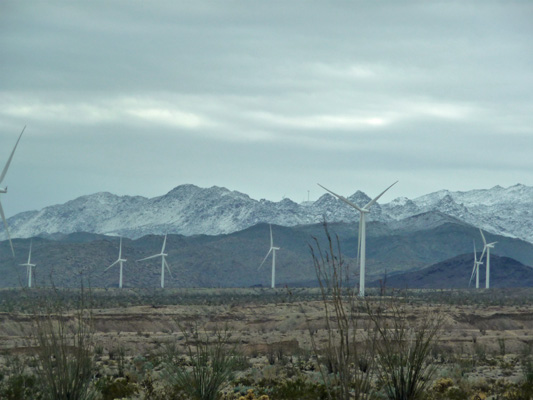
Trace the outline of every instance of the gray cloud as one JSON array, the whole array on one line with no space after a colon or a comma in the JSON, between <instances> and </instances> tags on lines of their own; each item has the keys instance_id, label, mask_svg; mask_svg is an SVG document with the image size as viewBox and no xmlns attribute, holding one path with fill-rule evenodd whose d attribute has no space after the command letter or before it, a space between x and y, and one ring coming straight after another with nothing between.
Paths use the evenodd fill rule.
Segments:
<instances>
[{"instance_id":1,"label":"gray cloud","mask_svg":"<svg viewBox=\"0 0 533 400\"><path fill-rule=\"evenodd\" d=\"M0 162L5 159L23 124L29 125L6 179L11 191L2 200L7 215L64 201L83 194L106 190L120 194L161 195L178 184L219 185L276 201L287 195L297 201L323 194L314 184L319 180L348 195L359 189L372 194L399 178L400 183L384 202L398 196L411 197L444 188L459 190L523 183L533 185L533 131L532 20L533 6L527 2L343 2L154 2L128 1L75 3L6 1L0 13L0 75Z\"/></svg>"}]
</instances>

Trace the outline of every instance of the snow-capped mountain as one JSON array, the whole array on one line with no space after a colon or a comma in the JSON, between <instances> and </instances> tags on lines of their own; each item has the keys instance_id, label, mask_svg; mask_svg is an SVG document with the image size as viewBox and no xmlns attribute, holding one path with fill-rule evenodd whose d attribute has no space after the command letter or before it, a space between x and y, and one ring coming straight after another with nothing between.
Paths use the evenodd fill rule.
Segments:
<instances>
[{"instance_id":1,"label":"snow-capped mountain","mask_svg":"<svg viewBox=\"0 0 533 400\"><path fill-rule=\"evenodd\" d=\"M27 237L80 231L137 238L149 234L177 233L185 235L207 234L212 235L225 234L241 230L262 222L291 226L321 222L325 216L328 222L355 221L359 218L358 213L329 194L325 194L314 202L296 203L287 198L277 203L266 200L254 200L245 194L219 187L201 188L190 184L178 186L165 195L153 198L137 196L118 196L108 193L99 193L80 197L64 204L47 207L39 211L24 212L11 217L8 221L12 237ZM428 212L439 212L494 233L516 237L533 242L533 187L516 185L508 188L495 187L491 189L460 192L440 191L413 199L398 198L386 204L376 204L372 207L368 220L397 225L400 220ZM364 205L371 199L365 194L358 191L348 198L354 203ZM5 239L5 233L2 228L0 236Z\"/></svg>"},{"instance_id":2,"label":"snow-capped mountain","mask_svg":"<svg viewBox=\"0 0 533 400\"><path fill-rule=\"evenodd\" d=\"M392 219L399 220L422 212L437 211L452 216L467 223L497 234L514 237L533 242L533 187L518 184L507 188L496 186L490 189L476 190L461 192L454 192L443 190L422 196L412 200L404 199L396 199L387 204L382 205L383 211Z\"/></svg>"}]
</instances>

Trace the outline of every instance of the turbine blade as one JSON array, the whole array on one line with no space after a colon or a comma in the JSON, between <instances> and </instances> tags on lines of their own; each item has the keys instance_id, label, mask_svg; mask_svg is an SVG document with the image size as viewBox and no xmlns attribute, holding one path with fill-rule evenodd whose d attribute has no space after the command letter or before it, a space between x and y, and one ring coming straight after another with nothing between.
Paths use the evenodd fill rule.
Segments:
<instances>
[{"instance_id":1,"label":"turbine blade","mask_svg":"<svg viewBox=\"0 0 533 400\"><path fill-rule=\"evenodd\" d=\"M268 257L272 251L272 247L271 247L267 254L258 268L258 270L260 269Z\"/></svg>"},{"instance_id":2,"label":"turbine blade","mask_svg":"<svg viewBox=\"0 0 533 400\"><path fill-rule=\"evenodd\" d=\"M474 254L475 262L477 262L477 253L476 249L475 240L473 240L474 246Z\"/></svg>"},{"instance_id":3,"label":"turbine blade","mask_svg":"<svg viewBox=\"0 0 533 400\"><path fill-rule=\"evenodd\" d=\"M370 207L385 193L393 186L397 183L399 182L397 181L396 181L376 197L373 199L362 208L367 209Z\"/></svg>"},{"instance_id":4,"label":"turbine blade","mask_svg":"<svg viewBox=\"0 0 533 400\"><path fill-rule=\"evenodd\" d=\"M481 257L480 257L479 261L481 264L483 260L483 256L484 256L486 251L486 247L484 247L482 253Z\"/></svg>"},{"instance_id":5,"label":"turbine blade","mask_svg":"<svg viewBox=\"0 0 533 400\"><path fill-rule=\"evenodd\" d=\"M2 206L0 201L0 214L2 218L5 228L7 236L8 237L12 252L13 257L15 257L15 255L13 246L10 235L7 223Z\"/></svg>"},{"instance_id":6,"label":"turbine blade","mask_svg":"<svg viewBox=\"0 0 533 400\"><path fill-rule=\"evenodd\" d=\"M497 242L497 241L495 242L490 243L487 245L493 245L499 242Z\"/></svg>"},{"instance_id":7,"label":"turbine blade","mask_svg":"<svg viewBox=\"0 0 533 400\"><path fill-rule=\"evenodd\" d=\"M167 234L165 234L164 240L161 253L164 253L165 247L166 246Z\"/></svg>"},{"instance_id":8,"label":"turbine blade","mask_svg":"<svg viewBox=\"0 0 533 400\"><path fill-rule=\"evenodd\" d=\"M270 237L271 247L273 247L273 237L271 224L269 224L270 228Z\"/></svg>"},{"instance_id":9,"label":"turbine blade","mask_svg":"<svg viewBox=\"0 0 533 400\"><path fill-rule=\"evenodd\" d=\"M7 172L9 167L15 151L22 135L26 127L25 125L21 133L20 134L18 139L14 147L6 164L0 176L0 183L2 182Z\"/></svg>"},{"instance_id":10,"label":"turbine blade","mask_svg":"<svg viewBox=\"0 0 533 400\"><path fill-rule=\"evenodd\" d=\"M117 260L104 270L104 272L108 270L119 262L121 260Z\"/></svg>"},{"instance_id":11,"label":"turbine blade","mask_svg":"<svg viewBox=\"0 0 533 400\"><path fill-rule=\"evenodd\" d=\"M321 187L338 198L339 199L347 204L361 212L363 212L362 208L361 208L344 197L333 192L323 186L319 184L317 184Z\"/></svg>"},{"instance_id":12,"label":"turbine blade","mask_svg":"<svg viewBox=\"0 0 533 400\"><path fill-rule=\"evenodd\" d=\"M162 254L158 254L154 255L141 259L135 261L142 261L155 258L158 257L162 256L160 255Z\"/></svg>"},{"instance_id":13,"label":"turbine blade","mask_svg":"<svg viewBox=\"0 0 533 400\"><path fill-rule=\"evenodd\" d=\"M164 263L171 277L173 277L171 271L167 262L165 258L164 259Z\"/></svg>"},{"instance_id":14,"label":"turbine blade","mask_svg":"<svg viewBox=\"0 0 533 400\"><path fill-rule=\"evenodd\" d=\"M121 259L122 245L122 237L120 237L119 252L119 259Z\"/></svg>"},{"instance_id":15,"label":"turbine blade","mask_svg":"<svg viewBox=\"0 0 533 400\"><path fill-rule=\"evenodd\" d=\"M471 276L468 286L470 287L471 285L472 280L475 274L477 264L475 261Z\"/></svg>"},{"instance_id":16,"label":"turbine blade","mask_svg":"<svg viewBox=\"0 0 533 400\"><path fill-rule=\"evenodd\" d=\"M484 245L486 246L487 244L485 237L481 229L479 229L481 234Z\"/></svg>"}]
</instances>

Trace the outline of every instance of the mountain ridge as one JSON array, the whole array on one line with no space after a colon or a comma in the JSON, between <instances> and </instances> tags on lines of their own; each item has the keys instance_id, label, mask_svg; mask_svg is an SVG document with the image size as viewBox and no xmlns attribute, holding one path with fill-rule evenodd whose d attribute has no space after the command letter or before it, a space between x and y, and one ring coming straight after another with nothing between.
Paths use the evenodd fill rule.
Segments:
<instances>
[{"instance_id":1,"label":"mountain ridge","mask_svg":"<svg viewBox=\"0 0 533 400\"><path fill-rule=\"evenodd\" d=\"M172 275L166 276L165 287L228 287L269 286L271 279L270 264L258 269L270 246L269 224L261 223L234 233L214 236L206 235L188 236L169 234L165 250ZM482 246L478 229L448 216L434 212L420 217L436 223L426 225L416 222L397 229L382 222L369 222L367 240L367 283L388 276L393 284L393 277L405 272L414 272L452 258L459 254L463 255L463 263L455 266L454 280L468 283L474 259L472 241L475 240L479 257ZM16 257L13 258L8 241L0 242L0 287L19 287L25 285L25 267L20 267L27 259L29 248L32 242L32 262L37 265L34 269L34 284L40 286L79 287L82 277L90 287L116 287L119 268L105 269L118 258L119 238L84 232L77 232L52 238L13 239ZM323 251L329 247L323 224L312 224L293 227L272 225L274 244L282 249L276 254L276 282L278 286L317 286L316 275L310 251L310 245L318 251L317 243ZM160 259L135 261L159 252L164 239L161 235L150 234L134 240L126 238L122 240L122 256L127 259L124 272L125 287L158 287L160 283ZM337 222L326 225L332 238L336 238L351 282L358 283L357 244L357 231L352 223ZM525 265L533 266L533 244L521 240L486 233L487 240L499 242L491 253L491 260L497 257L510 257ZM533 286L533 280L527 281L522 274L523 285ZM512 271L504 268L500 272L513 275ZM533 268L528 270L533 279ZM441 288L444 282L436 281Z\"/></svg>"},{"instance_id":2,"label":"mountain ridge","mask_svg":"<svg viewBox=\"0 0 533 400\"><path fill-rule=\"evenodd\" d=\"M24 238L38 236L47 237L81 231L136 239L148 234L174 233L188 236L200 234L216 235L233 233L262 222L288 226L294 226L318 223L325 219L329 222L356 222L359 218L358 213L331 195L326 193L313 202L298 203L286 198L278 202L262 199L257 201L244 193L217 186L202 188L192 184L184 184L174 188L164 195L151 198L140 196L118 196L108 192L101 192L76 198L65 203L46 207L40 210L20 213L8 219L12 238ZM376 221L394 226L413 217L435 211L495 234L519 238L533 243L533 187L517 184L506 188L496 186L490 189L479 189L468 191L456 191L442 190L412 199L398 197L387 203L375 203L368 216L368 221ZM362 206L371 199L366 194L358 190L347 199ZM0 238L6 239L5 230L0 226Z\"/></svg>"}]
</instances>

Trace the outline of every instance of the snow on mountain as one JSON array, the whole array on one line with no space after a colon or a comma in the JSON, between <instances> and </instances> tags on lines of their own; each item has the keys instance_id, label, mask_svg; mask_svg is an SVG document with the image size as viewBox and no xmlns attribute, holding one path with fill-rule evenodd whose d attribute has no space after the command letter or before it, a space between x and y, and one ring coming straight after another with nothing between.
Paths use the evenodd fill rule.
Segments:
<instances>
[{"instance_id":1,"label":"snow on mountain","mask_svg":"<svg viewBox=\"0 0 533 400\"><path fill-rule=\"evenodd\" d=\"M438 211L493 233L522 239L533 243L533 187L518 184L507 188L496 186L490 189L474 190L462 192L454 192L443 190L422 196L412 200L404 199L396 199L382 206L385 213L393 219L399 220L418 213L433 211Z\"/></svg>"},{"instance_id":2,"label":"snow on mountain","mask_svg":"<svg viewBox=\"0 0 533 400\"><path fill-rule=\"evenodd\" d=\"M26 237L83 231L87 232L138 238L147 234L179 233L185 235L207 234L212 235L225 234L244 229L260 222L266 222L286 226L291 226L321 222L324 217L330 222L356 222L359 218L358 212L327 193L314 202L296 203L287 198L277 202L251 199L248 195L221 187L201 188L189 184L179 186L162 196L151 198L136 196L117 196L110 193L98 193L77 198L64 204L47 207L39 211L24 212L11 217L8 221L12 237ZM405 219L424 214L428 215L415 219L417 227L426 223L434 224L448 216L497 234L516 237L533 242L533 187L517 185L507 188L497 186L491 189L454 192L443 190L410 200L404 197L395 199L385 204L374 204L369 215L369 221L377 221L397 226ZM371 200L365 193L358 191L347 199L356 204L363 206ZM429 215L436 212L443 216L435 219ZM5 238L5 232L1 229L0 237Z\"/></svg>"}]
</instances>

